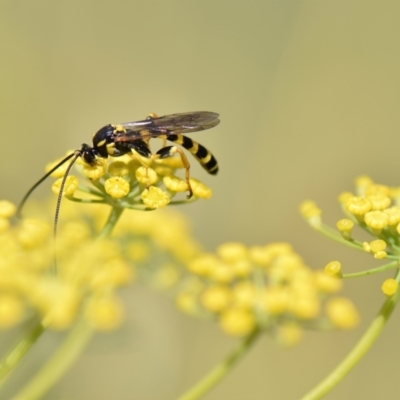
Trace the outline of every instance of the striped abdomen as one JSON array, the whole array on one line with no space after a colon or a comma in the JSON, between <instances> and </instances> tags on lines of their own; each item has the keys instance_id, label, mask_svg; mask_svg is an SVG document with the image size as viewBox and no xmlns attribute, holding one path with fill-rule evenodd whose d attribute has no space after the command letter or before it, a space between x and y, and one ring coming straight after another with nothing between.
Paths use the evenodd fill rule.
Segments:
<instances>
[{"instance_id":1,"label":"striped abdomen","mask_svg":"<svg viewBox=\"0 0 400 400\"><path fill-rule=\"evenodd\" d=\"M215 175L218 171L218 165L217 161L210 151L209 151L203 146L197 142L193 140L188 137L181 134L170 134L168 135L160 135L159 138L164 138L172 142L179 144L193 154L193 155L207 171L209 173Z\"/></svg>"}]
</instances>

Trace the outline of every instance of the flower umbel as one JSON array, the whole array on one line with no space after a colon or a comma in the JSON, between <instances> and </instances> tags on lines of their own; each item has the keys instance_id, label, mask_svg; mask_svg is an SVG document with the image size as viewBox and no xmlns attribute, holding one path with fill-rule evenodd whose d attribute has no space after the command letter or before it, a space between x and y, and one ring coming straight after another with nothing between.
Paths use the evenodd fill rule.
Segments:
<instances>
[{"instance_id":1,"label":"flower umbel","mask_svg":"<svg viewBox=\"0 0 400 400\"><path fill-rule=\"evenodd\" d=\"M193 195L190 200L184 199L176 200L174 197L189 190L187 182L177 176L178 170L183 168L181 159L177 157L150 160L135 153L131 155L125 155L115 159L112 157L96 159L96 163L92 166L87 164L79 157L76 163L76 167L85 179L80 184L77 177L69 175L64 186L64 196L73 201L88 203L105 203L127 209L150 210L164 207L168 204L179 204L195 200L200 198L207 199L211 197L211 190L199 181L192 178L190 179ZM65 170L64 164L52 174L59 179L53 185L53 192L58 194Z\"/></svg>"},{"instance_id":2,"label":"flower umbel","mask_svg":"<svg viewBox=\"0 0 400 400\"><path fill-rule=\"evenodd\" d=\"M193 259L188 265L188 270L195 276L190 276L180 284L176 300L178 307L193 315L207 315L215 317L224 331L232 336L242 336L250 334L257 327L265 331L282 343L286 337L291 339L287 344L293 344L294 337L300 338L299 332L308 327L316 328L329 325L343 329L353 328L358 322L358 317L354 307L348 312L347 323L337 323L337 318L331 318L332 313L323 314L324 304L331 294L337 293L343 287L339 278L325 274L323 271L312 271L292 249L288 243L276 243L248 248L241 243L226 243L218 248L216 254L204 253ZM296 336L283 334L279 327L288 326L290 325L291 333L296 325ZM345 315L345 308L341 307Z\"/></svg>"}]
</instances>

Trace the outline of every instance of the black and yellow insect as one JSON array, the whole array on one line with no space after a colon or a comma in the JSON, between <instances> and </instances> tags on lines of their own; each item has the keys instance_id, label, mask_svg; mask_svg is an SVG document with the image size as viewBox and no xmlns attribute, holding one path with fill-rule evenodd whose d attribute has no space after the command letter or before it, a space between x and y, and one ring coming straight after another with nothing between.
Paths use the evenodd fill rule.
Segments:
<instances>
[{"instance_id":1,"label":"black and yellow insect","mask_svg":"<svg viewBox=\"0 0 400 400\"><path fill-rule=\"evenodd\" d=\"M200 131L212 128L219 124L219 114L211 112L197 112L179 113L158 117L153 114L144 120L124 123L114 125L110 124L103 127L92 136L93 146L85 144L66 157L40 179L26 194L19 205L18 212L19 215L24 204L32 192L49 176L63 164L71 160L62 181L56 209L55 224L57 220L61 198L66 179L73 164L80 157L89 165L94 166L99 158L117 157L127 154L137 153L146 158L164 159L178 153L186 170L186 181L188 185L188 199L193 195L189 179L189 172L190 164L182 150L175 146L164 146L153 155L149 147L150 138L157 138L169 141L180 145L189 151L209 173L215 175L218 171L218 165L214 156L203 146L182 134Z\"/></svg>"}]
</instances>

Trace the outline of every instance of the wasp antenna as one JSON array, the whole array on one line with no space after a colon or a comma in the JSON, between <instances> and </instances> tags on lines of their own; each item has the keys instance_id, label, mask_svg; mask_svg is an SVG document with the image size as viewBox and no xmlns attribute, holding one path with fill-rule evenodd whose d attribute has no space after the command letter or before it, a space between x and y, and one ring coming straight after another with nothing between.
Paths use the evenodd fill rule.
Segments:
<instances>
[{"instance_id":1,"label":"wasp antenna","mask_svg":"<svg viewBox=\"0 0 400 400\"><path fill-rule=\"evenodd\" d=\"M79 156L81 156L81 151L79 150L72 154L73 159L72 160L68 166L64 175L61 182L60 189L57 199L55 214L54 219L54 228L53 230L54 238L56 238L57 227L59 214L63 192L65 186L66 180L73 165ZM69 155L67 159L71 158Z\"/></svg>"},{"instance_id":2,"label":"wasp antenna","mask_svg":"<svg viewBox=\"0 0 400 400\"><path fill-rule=\"evenodd\" d=\"M63 161L60 165L64 162L71 158L73 159L69 164L63 177L61 182L59 194L58 194L56 206L54 218L53 234L54 242L54 267L56 271L57 269L56 244L56 240L57 228L62 197L66 181L66 180L73 165L79 156L83 155L81 150L77 150L65 159Z\"/></svg>"},{"instance_id":3,"label":"wasp antenna","mask_svg":"<svg viewBox=\"0 0 400 400\"><path fill-rule=\"evenodd\" d=\"M33 185L25 195L19 205L16 214L18 218L21 218L21 215L23 207L29 197L36 188L45 180L56 170L62 165L77 154L74 152L66 157L48 172L37 182Z\"/></svg>"}]
</instances>

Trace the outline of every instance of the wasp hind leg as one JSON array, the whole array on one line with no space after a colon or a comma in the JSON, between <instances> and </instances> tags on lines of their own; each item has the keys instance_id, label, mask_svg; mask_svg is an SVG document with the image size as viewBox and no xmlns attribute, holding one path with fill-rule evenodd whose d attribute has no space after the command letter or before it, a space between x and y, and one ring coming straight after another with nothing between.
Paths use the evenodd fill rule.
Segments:
<instances>
[{"instance_id":1,"label":"wasp hind leg","mask_svg":"<svg viewBox=\"0 0 400 400\"><path fill-rule=\"evenodd\" d=\"M185 179L188 186L188 192L187 198L189 199L192 197L193 193L192 188L190 182L190 176L189 172L190 168L190 164L187 158L182 149L179 148L175 146L168 146L160 149L154 156L155 156L160 159L162 159L174 156L177 152L180 156L182 161L182 163L186 171L185 172Z\"/></svg>"}]
</instances>

